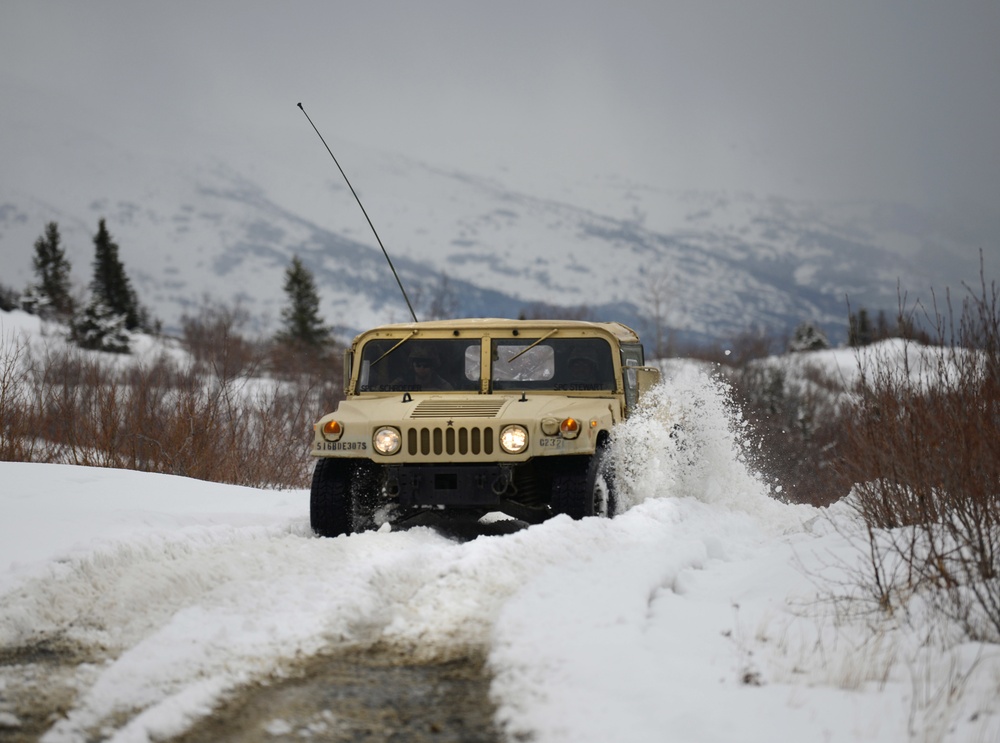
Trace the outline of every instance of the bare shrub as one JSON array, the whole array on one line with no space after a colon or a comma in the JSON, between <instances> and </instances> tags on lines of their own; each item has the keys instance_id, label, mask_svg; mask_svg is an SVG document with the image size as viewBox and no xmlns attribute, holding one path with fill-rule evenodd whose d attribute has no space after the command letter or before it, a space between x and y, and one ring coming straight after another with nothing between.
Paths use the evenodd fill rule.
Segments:
<instances>
[{"instance_id":1,"label":"bare shrub","mask_svg":"<svg viewBox=\"0 0 1000 743\"><path fill-rule=\"evenodd\" d=\"M11 336L9 340L5 339L0 348L0 461L23 461L31 456L35 440L32 434L26 409L28 402L27 396L26 375L23 365L27 352L27 346L22 338Z\"/></svg>"},{"instance_id":2,"label":"bare shrub","mask_svg":"<svg viewBox=\"0 0 1000 743\"><path fill-rule=\"evenodd\" d=\"M239 318L222 312L186 322L192 361L177 361L166 354L146 363L53 344L33 356L23 342L5 343L0 365L0 455L11 461L60 462L174 474L214 481L261 487L305 487L309 481L311 460L308 455L312 422L330 409L342 390L342 362L310 355L299 356L246 341L234 329ZM276 357L285 366L274 369Z\"/></svg>"},{"instance_id":3,"label":"bare shrub","mask_svg":"<svg viewBox=\"0 0 1000 743\"><path fill-rule=\"evenodd\" d=\"M43 402L36 417L38 429L51 445L50 457L81 465L123 468L187 476L200 479L254 486L305 486L307 479L308 422L315 415L308 392L275 382L248 377L227 378L181 369L163 357L151 365L110 372L100 359L79 359L70 354L48 360L52 381L40 378L36 393Z\"/></svg>"},{"instance_id":4,"label":"bare shrub","mask_svg":"<svg viewBox=\"0 0 1000 743\"><path fill-rule=\"evenodd\" d=\"M791 502L827 505L848 494L849 487L839 475L837 466L843 448L843 385L818 367L790 368L790 362L763 361L751 361L728 371L727 377L732 385L734 398L740 403L747 426L744 435L747 454L754 468L769 480L782 498Z\"/></svg>"},{"instance_id":5,"label":"bare shrub","mask_svg":"<svg viewBox=\"0 0 1000 743\"><path fill-rule=\"evenodd\" d=\"M229 379L256 370L262 361L264 353L261 344L252 342L245 337L243 331L249 320L249 313L239 305L232 307L212 304L206 300L197 317L185 315L182 319L183 339L185 346L203 373L210 371L220 378Z\"/></svg>"},{"instance_id":6,"label":"bare shrub","mask_svg":"<svg viewBox=\"0 0 1000 743\"><path fill-rule=\"evenodd\" d=\"M856 484L852 502L868 528L874 586L884 609L892 610L917 591L974 639L1000 640L1000 341L997 287L982 280L978 291L969 290L960 313L933 311L938 346L926 347L904 339L903 365L858 362L862 377L861 402L847 424L848 441L843 464L844 474Z\"/></svg>"}]
</instances>

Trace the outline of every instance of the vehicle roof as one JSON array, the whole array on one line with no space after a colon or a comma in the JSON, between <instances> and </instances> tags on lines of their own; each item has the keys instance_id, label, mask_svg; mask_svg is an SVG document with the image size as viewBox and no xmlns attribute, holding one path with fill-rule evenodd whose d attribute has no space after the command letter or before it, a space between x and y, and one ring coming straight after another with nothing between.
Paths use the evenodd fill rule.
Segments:
<instances>
[{"instance_id":1,"label":"vehicle roof","mask_svg":"<svg viewBox=\"0 0 1000 743\"><path fill-rule=\"evenodd\" d=\"M383 332L440 331L468 330L478 332L489 330L516 329L521 333L534 331L547 332L554 329L599 331L610 334L622 343L639 343L639 337L633 329L619 322L594 322L578 320L552 319L534 319L528 320L497 318L464 318L458 319L389 324L373 328L356 336L355 342L368 335Z\"/></svg>"}]
</instances>

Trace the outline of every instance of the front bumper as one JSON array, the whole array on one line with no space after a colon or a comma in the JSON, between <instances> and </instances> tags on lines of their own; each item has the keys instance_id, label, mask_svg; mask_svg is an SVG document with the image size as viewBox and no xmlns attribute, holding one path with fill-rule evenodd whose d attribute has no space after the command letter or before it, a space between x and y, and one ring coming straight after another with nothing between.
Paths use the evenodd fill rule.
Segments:
<instances>
[{"instance_id":1,"label":"front bumper","mask_svg":"<svg viewBox=\"0 0 1000 743\"><path fill-rule=\"evenodd\" d=\"M417 466L392 466L386 468L385 492L388 496L396 498L402 507L431 506L448 506L479 507L498 506L503 498L509 494L512 482L512 467L508 465L474 465L452 466L421 465Z\"/></svg>"}]
</instances>

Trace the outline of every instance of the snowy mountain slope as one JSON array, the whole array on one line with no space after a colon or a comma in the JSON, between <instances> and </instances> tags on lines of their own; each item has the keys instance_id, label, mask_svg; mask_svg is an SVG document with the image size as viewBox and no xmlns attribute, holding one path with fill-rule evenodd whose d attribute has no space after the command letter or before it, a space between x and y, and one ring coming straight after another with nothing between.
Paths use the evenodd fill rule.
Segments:
<instances>
[{"instance_id":1,"label":"snowy mountain slope","mask_svg":"<svg viewBox=\"0 0 1000 743\"><path fill-rule=\"evenodd\" d=\"M926 230L917 235L889 216L885 205L816 205L752 196L669 191L609 178L538 195L495 179L442 170L401 156L333 143L422 316L426 315L445 278L456 315L514 315L533 303L589 307L596 318L621 320L643 328L658 294L665 324L692 338L730 338L754 325L780 334L804 319L818 320L836 337L842 334L848 294L854 305L895 309L897 282L920 291L936 279L920 270L922 256L932 248L947 255L968 249ZM24 127L0 142L0 155L11 164L0 181L0 283L21 290L31 279L32 246L48 220L58 221L78 286L87 284L97 222L103 216L142 299L171 330L208 295L216 302L242 302L261 330L273 330L284 299L281 287L285 267L296 253L315 274L330 323L349 333L378 322L407 320L407 312L366 221L332 163L302 142L243 152L238 143L205 143L185 152L134 151L83 131L70 135ZM59 172L40 171L31 153L41 147L58 150Z\"/></svg>"}]
</instances>

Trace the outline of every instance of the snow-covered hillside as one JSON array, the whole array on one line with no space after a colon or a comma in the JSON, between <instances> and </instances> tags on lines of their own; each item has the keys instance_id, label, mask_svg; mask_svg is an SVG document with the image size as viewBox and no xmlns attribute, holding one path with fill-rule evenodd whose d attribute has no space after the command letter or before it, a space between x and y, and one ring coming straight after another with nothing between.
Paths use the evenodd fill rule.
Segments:
<instances>
[{"instance_id":1,"label":"snow-covered hillside","mask_svg":"<svg viewBox=\"0 0 1000 743\"><path fill-rule=\"evenodd\" d=\"M646 414L632 418L616 434L616 452L627 452L621 487L629 510L612 520L559 518L509 534L459 541L425 527L320 540L308 528L308 492L259 490L138 472L43 464L0 462L0 739L38 724L25 713L50 699L64 700L66 713L46 722L41 741L153 741L180 735L249 683L276 682L305 659L379 645L415 662L443 661L477 649L488 656L497 719L509 740L578 743L684 741L992 741L1000 738L1000 647L948 640L950 629L912 605L910 618L880 616L855 588L866 563L866 534L845 503L825 509L782 504L744 463L737 420L722 388L694 365L674 364ZM321 739L340 719L334 703L312 724L299 727L282 718L265 719L260 738ZM690 422L682 448L670 434L667 411Z\"/></svg>"},{"instance_id":2,"label":"snow-covered hillside","mask_svg":"<svg viewBox=\"0 0 1000 743\"><path fill-rule=\"evenodd\" d=\"M930 217L885 204L813 204L747 194L670 191L616 177L569 183L542 192L505 183L503 174L472 174L445 170L395 154L368 150L330 138L421 314L426 314L446 275L451 309L458 315L514 316L533 303L589 308L596 319L618 319L643 329L659 302L661 320L683 339L730 338L754 325L780 334L806 318L820 322L835 338L843 335L847 294L855 305L895 310L898 280L913 293L941 280L961 255L964 267L977 248L961 243ZM77 286L87 286L98 219L104 217L143 301L172 329L206 297L218 302L242 302L261 330L273 330L283 301L283 271L296 253L317 276L324 310L345 335L378 322L407 319L406 309L365 219L332 162L304 123L300 142L273 142L264 150L238 140L202 142L186 151L131 150L85 130L69 134L61 127L25 125L0 140L0 238L1 284L21 290L31 281L32 246L49 220L59 222ZM39 171L31 154L42 149L58 151L58 172Z\"/></svg>"}]
</instances>

